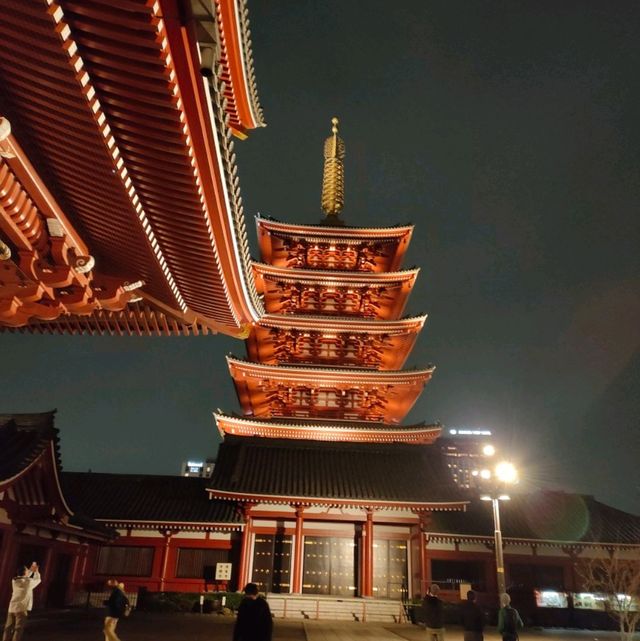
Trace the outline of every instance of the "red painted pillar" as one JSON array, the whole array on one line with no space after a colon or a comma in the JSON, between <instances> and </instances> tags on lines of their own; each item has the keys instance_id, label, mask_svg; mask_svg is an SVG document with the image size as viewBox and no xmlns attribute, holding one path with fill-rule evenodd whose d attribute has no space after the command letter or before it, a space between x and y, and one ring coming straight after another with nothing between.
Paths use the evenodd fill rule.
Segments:
<instances>
[{"instance_id":1,"label":"red painted pillar","mask_svg":"<svg viewBox=\"0 0 640 641\"><path fill-rule=\"evenodd\" d=\"M365 526L363 530L363 559L364 567L362 596L367 597L373 597L373 509L367 509Z\"/></svg>"},{"instance_id":2,"label":"red painted pillar","mask_svg":"<svg viewBox=\"0 0 640 641\"><path fill-rule=\"evenodd\" d=\"M300 506L296 506L296 513L295 536L294 542L293 565L292 588L292 593L302 593L302 582L303 560L304 553L303 540L303 515L304 509Z\"/></svg>"},{"instance_id":3,"label":"red painted pillar","mask_svg":"<svg viewBox=\"0 0 640 641\"><path fill-rule=\"evenodd\" d=\"M165 586L167 575L168 564L169 556L169 551L171 540L172 532L167 530L167 531L163 533L165 537L165 541L162 554L162 558L160 574L160 590L161 592L165 590Z\"/></svg>"},{"instance_id":4,"label":"red painted pillar","mask_svg":"<svg viewBox=\"0 0 640 641\"><path fill-rule=\"evenodd\" d=\"M245 524L242 535L240 562L238 577L238 589L241 590L250 581L249 574L251 547L252 521L250 514L250 507L246 506L243 509L244 520Z\"/></svg>"},{"instance_id":5,"label":"red painted pillar","mask_svg":"<svg viewBox=\"0 0 640 641\"><path fill-rule=\"evenodd\" d=\"M80 543L75 546L72 567L67 588L65 604L67 601L72 602L75 594L77 590L80 579L79 578L80 567L81 567L83 551L85 547L85 543Z\"/></svg>"},{"instance_id":6,"label":"red painted pillar","mask_svg":"<svg viewBox=\"0 0 640 641\"><path fill-rule=\"evenodd\" d=\"M422 512L420 515L420 540L419 538L420 547L421 595L426 595L431 582L430 566L427 553L428 533L429 526L431 522L431 512Z\"/></svg>"},{"instance_id":7,"label":"red painted pillar","mask_svg":"<svg viewBox=\"0 0 640 641\"><path fill-rule=\"evenodd\" d=\"M14 527L10 527L2 530L2 555L0 555L0 608L5 608L8 603L11 592L11 579L15 576L16 567L12 567L18 562L15 559L16 545Z\"/></svg>"}]
</instances>

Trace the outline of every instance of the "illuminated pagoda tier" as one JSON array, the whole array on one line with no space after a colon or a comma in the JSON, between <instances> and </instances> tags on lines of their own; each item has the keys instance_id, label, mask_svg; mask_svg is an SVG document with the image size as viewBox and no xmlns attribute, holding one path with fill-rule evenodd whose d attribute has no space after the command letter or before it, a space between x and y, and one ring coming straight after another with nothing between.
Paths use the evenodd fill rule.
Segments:
<instances>
[{"instance_id":1,"label":"illuminated pagoda tier","mask_svg":"<svg viewBox=\"0 0 640 641\"><path fill-rule=\"evenodd\" d=\"M389 320L397 319L401 316L418 273L418 269L384 273L370 273L292 269L254 263L254 271L257 290L264 298L264 303L267 313L326 315L333 316L348 316Z\"/></svg>"},{"instance_id":2,"label":"illuminated pagoda tier","mask_svg":"<svg viewBox=\"0 0 640 641\"><path fill-rule=\"evenodd\" d=\"M43 333L182 334L219 332L240 337L263 312L253 281L232 140L264 124L256 93L246 8L243 0L157 0L120 0L112 3L101 0L9 0L0 6L0 329Z\"/></svg>"},{"instance_id":3,"label":"illuminated pagoda tier","mask_svg":"<svg viewBox=\"0 0 640 641\"><path fill-rule=\"evenodd\" d=\"M274 366L237 360L229 357L228 362L242 408L246 415L261 417L287 416L316 418L320 417L350 420L366 420L399 423L409 411L431 377L434 368L419 370L381 371L366 369L335 369L299 366Z\"/></svg>"},{"instance_id":4,"label":"illuminated pagoda tier","mask_svg":"<svg viewBox=\"0 0 640 641\"><path fill-rule=\"evenodd\" d=\"M327 219L320 225L295 225L257 217L260 260L253 263L255 282L266 312L253 326L246 341L248 359L226 358L244 415L214 414L223 440L209 490L211 499L236 502L244 519L237 584L252 580L269 592L393 598L423 591L429 579L424 536L433 512L465 509L435 442L440 433L439 425L400 425L433 375L434 366L411 370L402 369L425 322L426 315L401 318L419 270L402 270L402 262L414 227L350 228L338 218L344 202L344 147L334 119L332 135L326 140L322 203Z\"/></svg>"},{"instance_id":5,"label":"illuminated pagoda tier","mask_svg":"<svg viewBox=\"0 0 640 641\"><path fill-rule=\"evenodd\" d=\"M385 272L398 270L413 232L413 225L387 228L359 228L300 225L288 224L258 216L256 220L258 239L261 256L265 262L275 267L372 272Z\"/></svg>"},{"instance_id":6,"label":"illuminated pagoda tier","mask_svg":"<svg viewBox=\"0 0 640 641\"><path fill-rule=\"evenodd\" d=\"M295 316L270 314L262 317L246 341L248 357L252 360L267 364L317 364L362 367L384 370L397 370L403 366L426 320L426 315L391 321L381 321L336 317Z\"/></svg>"}]
</instances>

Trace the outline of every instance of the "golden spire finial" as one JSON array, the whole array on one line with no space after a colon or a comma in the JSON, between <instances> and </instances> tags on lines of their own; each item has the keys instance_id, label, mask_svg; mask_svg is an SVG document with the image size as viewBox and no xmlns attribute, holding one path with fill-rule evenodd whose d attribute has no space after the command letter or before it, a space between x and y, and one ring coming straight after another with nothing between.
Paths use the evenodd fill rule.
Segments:
<instances>
[{"instance_id":1,"label":"golden spire finial","mask_svg":"<svg viewBox=\"0 0 640 641\"><path fill-rule=\"evenodd\" d=\"M337 216L343 208L344 202L344 167L345 147L344 142L338 135L338 118L335 117L331 119L332 125L332 135L325 140L324 149L324 166L322 192L321 202L323 211L329 216Z\"/></svg>"}]
</instances>

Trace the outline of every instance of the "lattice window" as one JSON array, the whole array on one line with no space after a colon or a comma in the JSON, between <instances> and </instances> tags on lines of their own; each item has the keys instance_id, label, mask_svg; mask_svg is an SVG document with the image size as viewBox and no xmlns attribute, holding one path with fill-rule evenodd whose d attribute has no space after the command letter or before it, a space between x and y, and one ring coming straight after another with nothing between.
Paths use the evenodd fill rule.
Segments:
<instances>
[{"instance_id":1,"label":"lattice window","mask_svg":"<svg viewBox=\"0 0 640 641\"><path fill-rule=\"evenodd\" d=\"M229 551L224 549L190 548L179 548L178 553L176 569L176 577L181 578L195 578L204 579L205 576L210 577L215 576L215 567L217 563L225 563L229 561Z\"/></svg>"},{"instance_id":2,"label":"lattice window","mask_svg":"<svg viewBox=\"0 0 640 641\"><path fill-rule=\"evenodd\" d=\"M100 549L96 569L96 575L112 575L117 577L132 576L151 576L153 563L154 551L153 547L104 546Z\"/></svg>"}]
</instances>

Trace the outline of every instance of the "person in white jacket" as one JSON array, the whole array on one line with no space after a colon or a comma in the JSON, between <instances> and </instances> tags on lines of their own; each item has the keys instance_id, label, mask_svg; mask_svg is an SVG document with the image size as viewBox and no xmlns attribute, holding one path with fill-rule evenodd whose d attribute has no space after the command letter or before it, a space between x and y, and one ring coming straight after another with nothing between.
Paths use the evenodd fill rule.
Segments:
<instances>
[{"instance_id":1,"label":"person in white jacket","mask_svg":"<svg viewBox=\"0 0 640 641\"><path fill-rule=\"evenodd\" d=\"M33 562L30 567L24 566L18 574L12 581L12 596L9 605L8 614L4 629L3 641L20 641L22 637L27 617L33 606L33 590L40 584L41 580L38 563Z\"/></svg>"}]
</instances>

